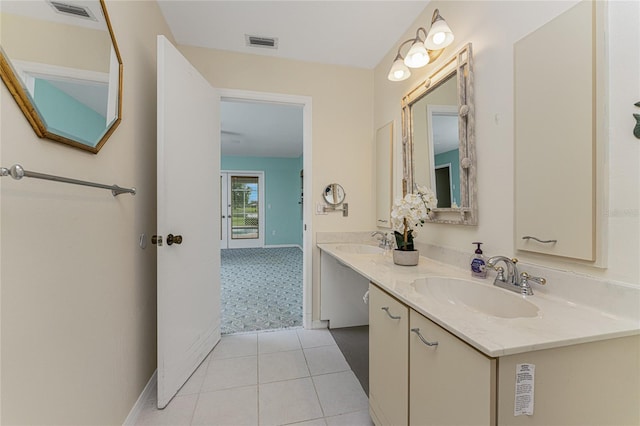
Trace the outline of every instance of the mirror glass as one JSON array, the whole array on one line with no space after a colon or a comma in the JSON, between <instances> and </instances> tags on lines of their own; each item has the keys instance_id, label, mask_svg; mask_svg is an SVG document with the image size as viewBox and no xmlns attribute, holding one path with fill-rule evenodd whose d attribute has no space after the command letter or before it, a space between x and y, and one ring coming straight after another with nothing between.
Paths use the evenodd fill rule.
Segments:
<instances>
[{"instance_id":1,"label":"mirror glass","mask_svg":"<svg viewBox=\"0 0 640 426\"><path fill-rule=\"evenodd\" d=\"M391 228L391 214L393 183L393 142L394 122L392 121L377 130L376 135L376 189L375 193L376 201L376 226L384 228Z\"/></svg>"},{"instance_id":2,"label":"mirror glass","mask_svg":"<svg viewBox=\"0 0 640 426\"><path fill-rule=\"evenodd\" d=\"M430 214L429 221L443 223L476 225L477 221L476 190L475 183L475 146L472 89L473 82L471 46L469 43L438 69L425 81L410 91L403 99L403 141L405 157L404 176L407 182L407 190L412 192L416 184L427 186L435 192L438 200L437 206Z\"/></svg>"},{"instance_id":3,"label":"mirror glass","mask_svg":"<svg viewBox=\"0 0 640 426\"><path fill-rule=\"evenodd\" d=\"M2 78L38 136L61 142L86 150L97 153L120 122L121 116L121 90L122 64L103 0L76 0L72 2L52 0L2 0L0 7L0 70Z\"/></svg>"},{"instance_id":4,"label":"mirror glass","mask_svg":"<svg viewBox=\"0 0 640 426\"><path fill-rule=\"evenodd\" d=\"M324 191L323 196L326 203L330 205L335 206L339 205L344 202L345 196L346 195L342 186L336 183L331 184L327 185Z\"/></svg>"}]
</instances>

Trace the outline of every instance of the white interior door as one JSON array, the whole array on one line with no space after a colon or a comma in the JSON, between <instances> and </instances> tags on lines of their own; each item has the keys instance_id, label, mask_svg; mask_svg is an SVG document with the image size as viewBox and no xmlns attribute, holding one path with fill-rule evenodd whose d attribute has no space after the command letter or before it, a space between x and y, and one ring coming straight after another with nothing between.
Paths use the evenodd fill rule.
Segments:
<instances>
[{"instance_id":1,"label":"white interior door","mask_svg":"<svg viewBox=\"0 0 640 426\"><path fill-rule=\"evenodd\" d=\"M158 407L164 408L220 339L220 301L219 196L220 142L219 95L165 37L158 36L157 68L158 100L157 193L157 215L158 247L157 251L158 345ZM182 237L179 242L176 234Z\"/></svg>"}]
</instances>

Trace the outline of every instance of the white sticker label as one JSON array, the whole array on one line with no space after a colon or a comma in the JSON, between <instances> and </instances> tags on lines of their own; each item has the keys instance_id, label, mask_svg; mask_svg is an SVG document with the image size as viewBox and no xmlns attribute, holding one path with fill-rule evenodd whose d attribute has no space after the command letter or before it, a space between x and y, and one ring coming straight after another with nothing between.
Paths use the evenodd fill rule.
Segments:
<instances>
[{"instance_id":1,"label":"white sticker label","mask_svg":"<svg viewBox=\"0 0 640 426\"><path fill-rule=\"evenodd\" d=\"M527 415L533 415L534 411L534 392L535 370L535 364L517 364L516 367L515 393L514 412L514 416Z\"/></svg>"}]
</instances>

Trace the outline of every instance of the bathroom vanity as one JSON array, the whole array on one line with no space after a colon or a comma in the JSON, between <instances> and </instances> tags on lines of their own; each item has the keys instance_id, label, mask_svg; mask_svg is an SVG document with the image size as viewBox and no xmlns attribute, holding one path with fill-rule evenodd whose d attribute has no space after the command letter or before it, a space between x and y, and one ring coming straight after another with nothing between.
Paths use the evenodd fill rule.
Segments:
<instances>
[{"instance_id":1,"label":"bathroom vanity","mask_svg":"<svg viewBox=\"0 0 640 426\"><path fill-rule=\"evenodd\" d=\"M370 412L375 424L450 425L638 425L640 419L640 319L624 312L604 311L592 306L553 296L552 292L540 292L531 296L523 296L492 286L492 280L470 279L468 272L422 257L417 267L403 267L394 265L389 255L355 248L347 249L345 244L318 244L323 256L330 256L369 281L370 385ZM616 293L616 289L609 285L604 291ZM552 281L549 286L562 284Z\"/></svg>"}]
</instances>

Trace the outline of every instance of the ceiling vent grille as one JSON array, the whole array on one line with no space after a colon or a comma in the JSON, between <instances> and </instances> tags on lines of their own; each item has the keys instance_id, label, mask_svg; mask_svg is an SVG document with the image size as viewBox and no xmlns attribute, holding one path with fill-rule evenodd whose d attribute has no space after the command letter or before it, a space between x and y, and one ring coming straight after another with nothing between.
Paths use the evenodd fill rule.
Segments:
<instances>
[{"instance_id":1,"label":"ceiling vent grille","mask_svg":"<svg viewBox=\"0 0 640 426\"><path fill-rule=\"evenodd\" d=\"M278 47L278 38L257 36L245 34L245 38L247 46L254 47L266 48L277 49Z\"/></svg>"},{"instance_id":2,"label":"ceiling vent grille","mask_svg":"<svg viewBox=\"0 0 640 426\"><path fill-rule=\"evenodd\" d=\"M50 1L51 6L59 13L76 17L97 21L90 9L86 7L57 1Z\"/></svg>"}]
</instances>

